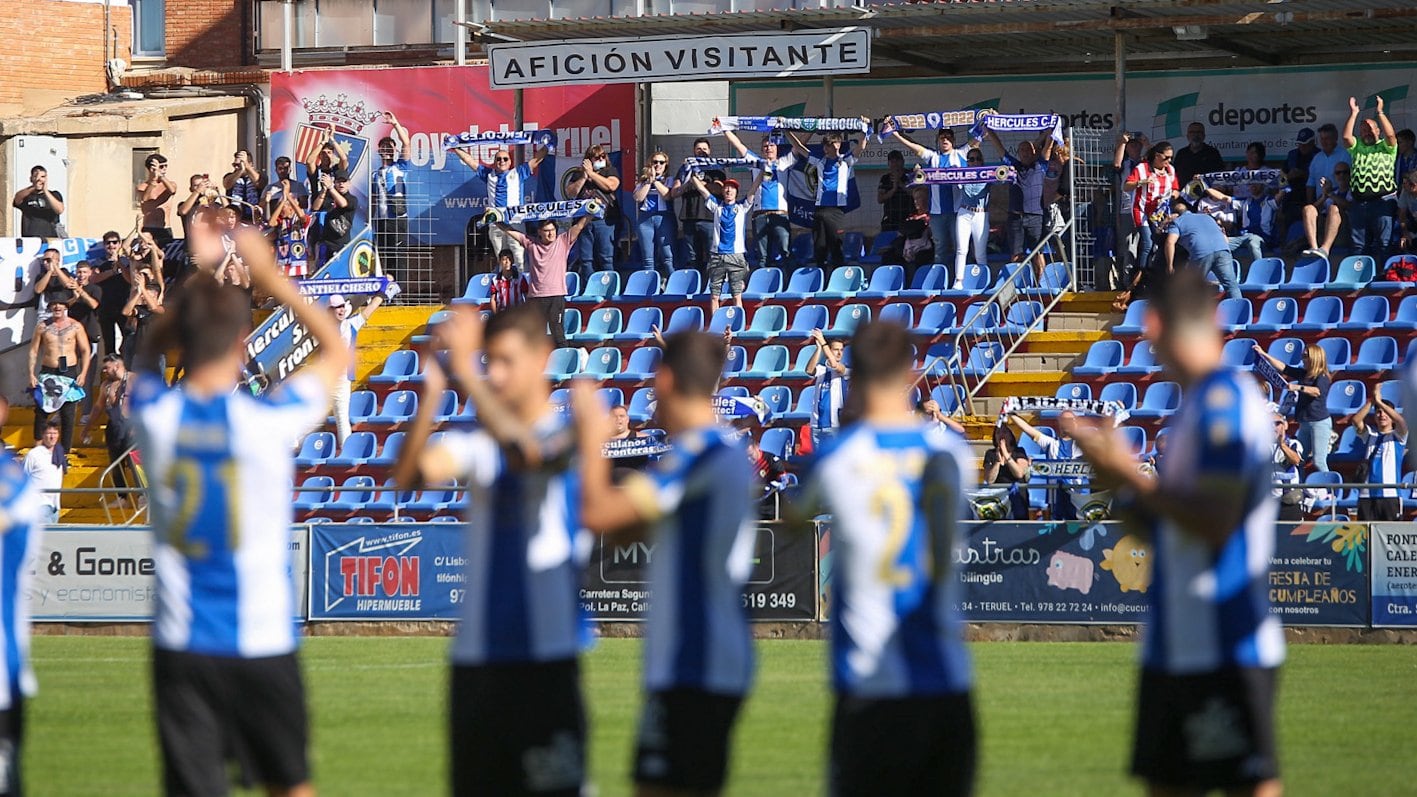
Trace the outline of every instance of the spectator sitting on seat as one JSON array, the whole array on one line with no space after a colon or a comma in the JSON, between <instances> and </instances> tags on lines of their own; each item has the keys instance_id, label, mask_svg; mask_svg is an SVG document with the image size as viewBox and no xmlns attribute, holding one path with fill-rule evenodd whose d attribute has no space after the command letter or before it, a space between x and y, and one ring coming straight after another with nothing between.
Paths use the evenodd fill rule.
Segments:
<instances>
[{"instance_id":1,"label":"spectator sitting on seat","mask_svg":"<svg viewBox=\"0 0 1417 797\"><path fill-rule=\"evenodd\" d=\"M984 454L982 462L982 484L1010 485L1011 520L1029 520L1027 485L1031 476L1031 461L1027 453L1018 443L1013 429L1007 424L995 425L992 435L992 446Z\"/></svg>"},{"instance_id":2,"label":"spectator sitting on seat","mask_svg":"<svg viewBox=\"0 0 1417 797\"><path fill-rule=\"evenodd\" d=\"M1310 189L1314 200L1303 208L1303 218L1306 236L1310 246L1304 250L1304 255L1327 257L1346 220L1348 210L1353 200L1353 195L1350 188L1350 164L1344 160L1335 164L1331 173L1332 178L1320 177L1315 187ZM1322 245L1317 245L1318 221L1321 215L1325 221Z\"/></svg>"},{"instance_id":3,"label":"spectator sitting on seat","mask_svg":"<svg viewBox=\"0 0 1417 797\"><path fill-rule=\"evenodd\" d=\"M16 193L12 201L12 206L21 212L20 237L59 238L60 218L66 208L61 193L49 187L47 168L36 164L30 171L30 185Z\"/></svg>"},{"instance_id":4,"label":"spectator sitting on seat","mask_svg":"<svg viewBox=\"0 0 1417 797\"><path fill-rule=\"evenodd\" d=\"M1370 256L1381 263L1385 258L1392 234L1393 210L1390 198L1396 189L1395 173L1397 149L1396 133L1385 112L1384 101L1380 93L1376 98L1376 119L1365 119L1358 125L1359 107L1355 97L1349 99L1350 112L1345 124L1342 137L1351 159L1353 199L1348 212L1353 253Z\"/></svg>"},{"instance_id":5,"label":"spectator sitting on seat","mask_svg":"<svg viewBox=\"0 0 1417 797\"><path fill-rule=\"evenodd\" d=\"M845 345L840 339L827 342L821 329L813 329L810 335L816 346L805 368L812 377L816 393L811 409L811 430L814 449L834 436L841 425L841 412L845 402L849 372L843 361Z\"/></svg>"},{"instance_id":6,"label":"spectator sitting on seat","mask_svg":"<svg viewBox=\"0 0 1417 797\"><path fill-rule=\"evenodd\" d=\"M1338 233L1335 227L1330 235L1326 234L1324 246L1319 246L1316 230L1310 222L1318 211L1327 211L1328 188L1336 182L1335 172L1339 166L1350 167L1352 162L1349 152L1338 145L1339 138L1337 127L1331 123L1320 126L1318 134L1319 150L1310 161L1307 180L1307 204L1303 214L1307 245L1304 255L1320 255L1326 257L1331 246ZM1346 201L1342 210L1346 211Z\"/></svg>"},{"instance_id":7,"label":"spectator sitting on seat","mask_svg":"<svg viewBox=\"0 0 1417 797\"><path fill-rule=\"evenodd\" d=\"M611 441L638 439L641 435L632 429L628 408L624 405L615 405L610 410L610 415L612 427Z\"/></svg>"},{"instance_id":8,"label":"spectator sitting on seat","mask_svg":"<svg viewBox=\"0 0 1417 797\"><path fill-rule=\"evenodd\" d=\"M398 295L399 285L392 281L384 292L372 295L357 312L353 312L350 302L341 294L332 294L328 300L328 305L336 320L340 337L349 354L349 367L343 378L336 381L331 394L332 413L336 421L337 442L342 446L351 433L349 406L352 383L356 377L355 368L358 333L366 326L369 319L386 298Z\"/></svg>"},{"instance_id":9,"label":"spectator sitting on seat","mask_svg":"<svg viewBox=\"0 0 1417 797\"><path fill-rule=\"evenodd\" d=\"M1303 520L1303 512L1299 504L1303 494L1297 486L1300 482L1300 466L1303 455L1303 447L1297 438L1288 435L1288 422L1282 415L1274 416L1275 436L1272 459L1274 467L1274 481L1295 486L1290 488L1273 488L1274 495L1279 501L1279 521L1296 522Z\"/></svg>"},{"instance_id":10,"label":"spectator sitting on seat","mask_svg":"<svg viewBox=\"0 0 1417 797\"><path fill-rule=\"evenodd\" d=\"M530 289L530 282L527 276L522 273L516 262L513 250L509 248L502 250L498 256L499 268L492 281L490 296L491 311L495 313L525 303Z\"/></svg>"},{"instance_id":11,"label":"spectator sitting on seat","mask_svg":"<svg viewBox=\"0 0 1417 797\"><path fill-rule=\"evenodd\" d=\"M1359 521L1398 521L1402 514L1399 485L1404 464L1408 427L1401 413L1382 398L1382 384L1374 386L1370 399L1349 419L1361 444L1365 447L1364 464L1355 475L1356 482L1389 485L1384 487L1360 488L1356 515Z\"/></svg>"},{"instance_id":12,"label":"spectator sitting on seat","mask_svg":"<svg viewBox=\"0 0 1417 797\"><path fill-rule=\"evenodd\" d=\"M898 232L905 220L915 209L912 193L904 167L904 155L898 150L891 150L887 156L888 169L880 179L877 191L877 201L882 205L881 232Z\"/></svg>"},{"instance_id":13,"label":"spectator sitting on seat","mask_svg":"<svg viewBox=\"0 0 1417 797\"><path fill-rule=\"evenodd\" d=\"M240 149L234 153L231 171L224 175L222 180L226 195L234 200L241 214L242 220L248 223L258 221L256 215L260 210L260 194L265 185L265 178L253 163L249 150Z\"/></svg>"},{"instance_id":14,"label":"spectator sitting on seat","mask_svg":"<svg viewBox=\"0 0 1417 797\"><path fill-rule=\"evenodd\" d=\"M173 240L169 219L170 205L172 198L177 194L177 186L167 177L168 159L159 153L153 153L145 159L146 177L136 185L135 190L141 213L141 230L151 234L159 246L165 246Z\"/></svg>"},{"instance_id":15,"label":"spectator sitting on seat","mask_svg":"<svg viewBox=\"0 0 1417 797\"><path fill-rule=\"evenodd\" d=\"M1164 251L1167 274L1174 273L1177 243L1184 248L1188 255L1190 265L1214 276L1220 284L1228 298L1241 298L1235 264L1224 232L1217 221L1207 215L1191 212L1190 206L1186 200L1177 198L1171 203L1175 213L1166 229Z\"/></svg>"},{"instance_id":16,"label":"spectator sitting on seat","mask_svg":"<svg viewBox=\"0 0 1417 797\"><path fill-rule=\"evenodd\" d=\"M60 442L60 428L58 423L50 422L42 427L34 445L24 459L24 470L40 494L40 499L43 505L42 522L49 524L56 523L60 509L60 496L57 491L62 489L64 472L66 468L65 451Z\"/></svg>"},{"instance_id":17,"label":"spectator sitting on seat","mask_svg":"<svg viewBox=\"0 0 1417 797\"><path fill-rule=\"evenodd\" d=\"M1263 142L1259 141L1253 141L1248 144L1245 151L1245 162L1243 166L1244 169L1255 170L1266 168L1266 160L1267 150Z\"/></svg>"},{"instance_id":18,"label":"spectator sitting on seat","mask_svg":"<svg viewBox=\"0 0 1417 797\"><path fill-rule=\"evenodd\" d=\"M1179 185L1183 186L1190 182L1196 175L1222 171L1225 169L1224 159L1215 147L1205 142L1205 125L1199 122L1193 122L1188 125L1186 133L1188 145L1176 152L1173 164Z\"/></svg>"},{"instance_id":19,"label":"spectator sitting on seat","mask_svg":"<svg viewBox=\"0 0 1417 797\"><path fill-rule=\"evenodd\" d=\"M1400 187L1396 203L1398 211L1398 248L1405 253L1417 252L1417 169L1406 175Z\"/></svg>"},{"instance_id":20,"label":"spectator sitting on seat","mask_svg":"<svg viewBox=\"0 0 1417 797\"><path fill-rule=\"evenodd\" d=\"M746 251L747 229L760 184L764 176L759 171L757 180L747 193L745 199L739 200L739 183L731 178L723 182L721 201L713 196L706 185L692 173L689 178L690 186L703 197L705 205L714 215L714 227L707 270L711 314L716 312L720 304L721 291L726 283L729 287L732 303L741 310L743 306L742 297L749 268L745 256Z\"/></svg>"}]
</instances>

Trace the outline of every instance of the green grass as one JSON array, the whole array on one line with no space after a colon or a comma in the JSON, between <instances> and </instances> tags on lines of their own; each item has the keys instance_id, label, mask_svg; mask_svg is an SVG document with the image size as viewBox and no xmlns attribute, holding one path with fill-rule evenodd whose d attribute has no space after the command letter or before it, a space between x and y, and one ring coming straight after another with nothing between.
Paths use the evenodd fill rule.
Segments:
<instances>
[{"instance_id":1,"label":"green grass","mask_svg":"<svg viewBox=\"0 0 1417 797\"><path fill-rule=\"evenodd\" d=\"M1122 643L981 643L972 645L977 675L976 699L982 737L981 795L1084 795L1138 793L1124 775L1131 731L1135 648ZM313 752L317 786L327 796L439 795L445 792L446 640L425 638L320 638L309 639L302 653L313 717ZM1417 679L1417 648L1401 646L1305 646L1293 646L1280 680L1280 745L1288 795L1377 794L1412 793L1411 733L1417 725L1417 704L1410 687ZM157 791L157 759L151 711L147 640L134 638L39 637L33 646L42 693L29 705L25 767L30 795L58 797L150 795ZM781 797L821 794L828 709L824 643L778 640L759 642L759 678L737 729L729 794ZM639 641L605 639L586 659L585 684L592 720L592 775L602 797L628 795L628 769L638 703Z\"/></svg>"}]
</instances>

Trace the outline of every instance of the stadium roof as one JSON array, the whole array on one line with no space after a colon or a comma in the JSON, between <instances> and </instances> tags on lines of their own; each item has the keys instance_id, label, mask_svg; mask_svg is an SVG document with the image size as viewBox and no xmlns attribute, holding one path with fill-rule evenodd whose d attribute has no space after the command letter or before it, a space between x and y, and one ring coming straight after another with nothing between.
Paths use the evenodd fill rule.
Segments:
<instances>
[{"instance_id":1,"label":"stadium roof","mask_svg":"<svg viewBox=\"0 0 1417 797\"><path fill-rule=\"evenodd\" d=\"M933 0L895 4L863 4L849 7L489 22L488 27L499 36L527 40L722 33L864 25L875 29L874 54L875 73L984 75L1049 71L1097 71L1112 67L1119 32L1124 35L1129 71L1199 67L1303 65L1417 59L1417 1L1400 0Z\"/></svg>"}]
</instances>

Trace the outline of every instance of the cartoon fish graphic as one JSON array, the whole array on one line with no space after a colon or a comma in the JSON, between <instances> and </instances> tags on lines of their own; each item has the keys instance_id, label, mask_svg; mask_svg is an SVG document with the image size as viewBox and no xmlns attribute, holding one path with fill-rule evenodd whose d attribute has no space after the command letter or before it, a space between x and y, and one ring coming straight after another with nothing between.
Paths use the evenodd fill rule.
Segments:
<instances>
[{"instance_id":1,"label":"cartoon fish graphic","mask_svg":"<svg viewBox=\"0 0 1417 797\"><path fill-rule=\"evenodd\" d=\"M1055 551L1050 559L1047 568L1047 584L1063 590L1075 589L1085 595L1089 593L1093 583L1094 565L1091 559L1062 551Z\"/></svg>"},{"instance_id":2,"label":"cartoon fish graphic","mask_svg":"<svg viewBox=\"0 0 1417 797\"><path fill-rule=\"evenodd\" d=\"M1136 591L1146 593L1151 581L1150 550L1135 535L1124 535L1112 549L1103 551L1104 560L1101 564L1102 569L1111 571L1116 579L1122 592Z\"/></svg>"}]
</instances>

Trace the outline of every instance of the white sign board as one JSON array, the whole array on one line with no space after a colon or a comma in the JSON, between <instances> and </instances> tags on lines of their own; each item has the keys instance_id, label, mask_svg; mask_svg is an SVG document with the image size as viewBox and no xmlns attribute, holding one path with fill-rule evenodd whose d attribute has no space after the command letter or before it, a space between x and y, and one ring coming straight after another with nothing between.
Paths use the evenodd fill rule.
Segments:
<instances>
[{"instance_id":1,"label":"white sign board","mask_svg":"<svg viewBox=\"0 0 1417 797\"><path fill-rule=\"evenodd\" d=\"M671 36L564 40L488 45L491 88L499 89L562 85L695 80L756 79L819 75L843 75L869 72L871 63L871 30L863 28L737 33L706 36Z\"/></svg>"}]
</instances>

